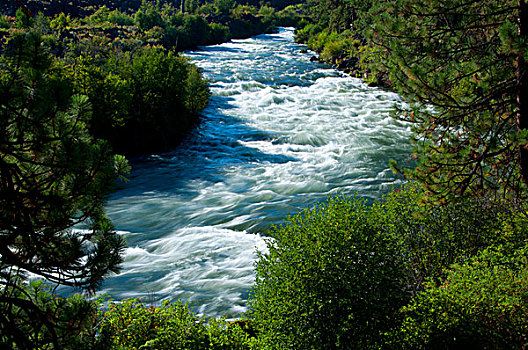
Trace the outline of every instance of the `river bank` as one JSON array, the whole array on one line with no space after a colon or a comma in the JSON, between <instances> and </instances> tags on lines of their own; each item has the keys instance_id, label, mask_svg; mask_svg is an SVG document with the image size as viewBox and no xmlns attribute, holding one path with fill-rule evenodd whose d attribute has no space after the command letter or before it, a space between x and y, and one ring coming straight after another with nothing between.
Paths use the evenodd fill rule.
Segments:
<instances>
[{"instance_id":1,"label":"river bank","mask_svg":"<svg viewBox=\"0 0 528 350\"><path fill-rule=\"evenodd\" d=\"M246 301L254 281L255 248L265 252L264 236L271 224L280 224L287 216L337 193L350 194L357 192L368 198L377 198L401 181L389 168L387 159L405 160L410 150L408 127L390 118L389 112L399 100L396 94L368 87L362 81L343 74L328 65L310 62L310 55L300 53L304 47L293 42L294 30L282 28L278 33L262 35L187 52L186 56L199 68L210 83L212 98L203 112L202 122L174 151L134 160L130 181L109 198L106 211L128 243L122 273L105 281L102 290L115 297L142 296L155 299L186 300L194 310L204 314L235 317L246 310Z\"/></svg>"}]
</instances>

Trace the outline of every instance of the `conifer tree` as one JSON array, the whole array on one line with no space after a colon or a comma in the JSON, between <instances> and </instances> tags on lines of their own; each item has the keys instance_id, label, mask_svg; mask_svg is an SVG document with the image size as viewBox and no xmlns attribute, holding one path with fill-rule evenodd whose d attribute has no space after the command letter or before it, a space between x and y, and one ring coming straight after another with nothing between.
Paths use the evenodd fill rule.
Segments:
<instances>
[{"instance_id":1,"label":"conifer tree","mask_svg":"<svg viewBox=\"0 0 528 350\"><path fill-rule=\"evenodd\" d=\"M526 82L527 25L525 0L393 0L379 2L370 14L376 17L371 39L388 54L381 65L390 72L392 82L410 101L410 107L401 112L402 118L414 124L416 149L420 161L419 166L411 175L427 184L432 192L444 199L452 195L481 194L488 190L519 193L524 184L528 183L528 113L525 106L528 88Z\"/></svg>"},{"instance_id":2,"label":"conifer tree","mask_svg":"<svg viewBox=\"0 0 528 350\"><path fill-rule=\"evenodd\" d=\"M87 130L90 114L90 104L85 96L73 95L70 82L64 78L61 68L54 63L46 51L47 46L39 33L28 29L22 30L0 46L0 155L0 342L9 348L40 348L47 344L53 344L55 348L62 348L59 344L56 315L53 311L43 309L29 292L25 282L29 273L56 284L78 287L90 291L96 288L108 272L118 270L124 241L117 235L102 208L105 198L113 186L116 174L128 167L123 157L114 157L106 143L92 139ZM69 327L75 327L76 320L72 319ZM81 230L75 225L84 225Z\"/></svg>"}]
</instances>

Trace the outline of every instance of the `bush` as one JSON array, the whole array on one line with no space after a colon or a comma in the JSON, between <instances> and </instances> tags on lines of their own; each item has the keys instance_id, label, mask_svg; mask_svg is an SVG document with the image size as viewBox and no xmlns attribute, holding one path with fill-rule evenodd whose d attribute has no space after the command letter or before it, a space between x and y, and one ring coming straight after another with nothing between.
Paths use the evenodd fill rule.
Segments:
<instances>
[{"instance_id":1,"label":"bush","mask_svg":"<svg viewBox=\"0 0 528 350\"><path fill-rule=\"evenodd\" d=\"M229 41L231 36L230 32L228 27L224 25L216 23L213 23L209 26L211 26L211 32L212 42L213 44L217 44Z\"/></svg>"},{"instance_id":2,"label":"bush","mask_svg":"<svg viewBox=\"0 0 528 350\"><path fill-rule=\"evenodd\" d=\"M278 349L332 349L345 347L372 348L381 342L383 333L398 324L395 316L408 297L405 292L406 282L400 260L396 252L396 244L389 235L380 232L378 223L379 213L373 210L362 199L332 198L327 202L288 219L284 226L272 228L271 239L266 242L270 253L260 254L256 266L256 281L253 295L249 302L256 325L266 346Z\"/></svg>"},{"instance_id":3,"label":"bush","mask_svg":"<svg viewBox=\"0 0 528 350\"><path fill-rule=\"evenodd\" d=\"M6 29L10 28L11 24L9 18L5 15L0 15L0 29Z\"/></svg>"},{"instance_id":4,"label":"bush","mask_svg":"<svg viewBox=\"0 0 528 350\"><path fill-rule=\"evenodd\" d=\"M134 17L124 12L122 12L116 9L108 13L108 21L111 23L118 25L125 26L129 26L134 24L135 22Z\"/></svg>"},{"instance_id":5,"label":"bush","mask_svg":"<svg viewBox=\"0 0 528 350\"><path fill-rule=\"evenodd\" d=\"M277 13L277 15L276 24L280 26L292 27L296 27L297 23L301 20L301 17L299 13L299 8L296 6L288 6L283 10Z\"/></svg>"},{"instance_id":6,"label":"bush","mask_svg":"<svg viewBox=\"0 0 528 350\"><path fill-rule=\"evenodd\" d=\"M90 25L98 25L105 24L108 22L109 12L110 12L108 8L104 5L95 11L92 15L91 15L85 18L85 22Z\"/></svg>"},{"instance_id":7,"label":"bush","mask_svg":"<svg viewBox=\"0 0 528 350\"><path fill-rule=\"evenodd\" d=\"M130 155L164 151L175 145L195 123L201 110L206 106L209 98L209 90L206 82L196 68L184 57L173 52L151 47L142 47L133 52L117 52L108 60L81 56L74 58L75 65L70 66L75 88L88 96L92 103L93 115L90 125L90 131L96 137L110 141L114 150Z\"/></svg>"},{"instance_id":8,"label":"bush","mask_svg":"<svg viewBox=\"0 0 528 350\"><path fill-rule=\"evenodd\" d=\"M495 200L491 198L469 198L445 205L439 205L427 202L424 196L424 189L416 185L408 185L403 190L393 192L375 205L375 209L383 213L383 230L393 237L393 240L398 242L401 256L405 257L407 274L411 280L414 291L422 290L425 279L432 278L439 280L445 278L445 270L454 262L463 262L488 247L495 245L506 245L511 251L522 245L528 231L528 223L521 208L504 201Z\"/></svg>"},{"instance_id":9,"label":"bush","mask_svg":"<svg viewBox=\"0 0 528 350\"><path fill-rule=\"evenodd\" d=\"M527 248L519 250L513 257L507 257L501 250L487 250L465 263L452 265L446 279L440 285L430 280L425 291L417 295L403 311L405 318L399 337L394 337L401 340L404 348L453 349L521 349L528 345L528 267Z\"/></svg>"},{"instance_id":10,"label":"bush","mask_svg":"<svg viewBox=\"0 0 528 350\"><path fill-rule=\"evenodd\" d=\"M136 12L135 16L135 20L136 24L140 29L144 30L148 30L156 26L161 27L165 27L165 23L162 17L161 11L159 7L159 3L157 4L143 0L140 9Z\"/></svg>"},{"instance_id":11,"label":"bush","mask_svg":"<svg viewBox=\"0 0 528 350\"><path fill-rule=\"evenodd\" d=\"M221 319L210 319L200 318L190 311L187 306L179 302L171 304L166 300L158 307L146 304L138 299L129 299L119 303L112 303L103 314L100 330L99 348L104 349L201 349L250 349L255 340L248 335L239 325L229 323Z\"/></svg>"},{"instance_id":12,"label":"bush","mask_svg":"<svg viewBox=\"0 0 528 350\"><path fill-rule=\"evenodd\" d=\"M410 310L419 309L416 323L405 325L405 331L409 333L418 322L423 327L418 335L404 335L418 344L436 321L444 317L434 303L442 289L436 290L432 286L446 278L448 269L453 266L448 278L455 282L463 269L469 269L464 280L476 279L480 272L488 280L490 290L479 296L477 287L467 296L461 281L458 289L451 290L451 298L461 297L458 307L462 310L471 302L488 295L490 300L514 291L513 287L526 277L519 267L513 276L509 270L490 270L493 265L467 264L489 247L501 246L505 252L517 250L524 246L528 228L522 207L489 198L465 199L455 203L440 205L426 201L423 189L416 185L408 185L402 190L393 192L383 199L368 206L361 199L332 198L327 202L288 219L285 225L272 229L268 245L269 253L260 254L256 266L256 281L253 295L249 302L256 325L266 346L279 349L290 348L298 349L369 348L394 345L392 340L407 314L399 311L415 295L427 289L433 293L415 301ZM520 339L522 317L515 313L502 338ZM500 314L496 307L473 328L477 327L496 316L501 319L511 316ZM454 314L447 316L453 329L463 329L469 327L464 323L456 324ZM520 291L520 299L513 303L526 312L524 291ZM494 287L502 278L509 287ZM442 338L441 328L430 331ZM466 317L478 315L474 311ZM445 293L445 303L450 299Z\"/></svg>"}]
</instances>

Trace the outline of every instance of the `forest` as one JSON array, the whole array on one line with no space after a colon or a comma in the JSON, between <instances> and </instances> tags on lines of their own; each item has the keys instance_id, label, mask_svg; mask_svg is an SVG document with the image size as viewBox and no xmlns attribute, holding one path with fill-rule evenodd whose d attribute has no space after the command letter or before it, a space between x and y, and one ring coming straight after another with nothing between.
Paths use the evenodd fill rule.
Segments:
<instances>
[{"instance_id":1,"label":"forest","mask_svg":"<svg viewBox=\"0 0 528 350\"><path fill-rule=\"evenodd\" d=\"M77 0L73 2L9 1L0 7L0 205L0 342L4 348L29 349L522 349L528 348L528 221L526 204L528 177L528 4L523 0L329 0L246 2L238 0L136 1ZM255 267L256 278L248 302L248 312L236 320L198 315L182 301L155 305L138 298L115 301L106 297L93 297L106 276L119 271L126 243L103 209L109 195L130 172L129 157L171 150L198 124L211 95L207 80L181 51L273 31L278 26L295 26L295 40L318 54L317 59L375 86L397 92L405 102L391 112L391 117L412 126L413 161L405 164L385 159L405 183L374 202L360 196L334 196L285 219L268 231L267 252L259 252ZM76 287L84 292L65 298L54 294L54 285Z\"/></svg>"}]
</instances>

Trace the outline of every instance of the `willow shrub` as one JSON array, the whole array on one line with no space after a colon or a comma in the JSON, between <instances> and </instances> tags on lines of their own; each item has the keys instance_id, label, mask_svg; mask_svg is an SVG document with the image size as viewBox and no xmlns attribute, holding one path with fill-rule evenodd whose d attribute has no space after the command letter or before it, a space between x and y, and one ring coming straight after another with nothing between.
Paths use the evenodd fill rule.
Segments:
<instances>
[{"instance_id":1,"label":"willow shrub","mask_svg":"<svg viewBox=\"0 0 528 350\"><path fill-rule=\"evenodd\" d=\"M513 257L508 257L502 252L495 250L486 250L469 261L462 264L455 264L451 267L445 280L441 283L429 282L425 291L417 294L410 304L403 309L405 320L398 335L393 339L399 339L401 343L397 348L458 349L523 349L528 343L528 267L527 248L516 251Z\"/></svg>"},{"instance_id":2,"label":"willow shrub","mask_svg":"<svg viewBox=\"0 0 528 350\"><path fill-rule=\"evenodd\" d=\"M424 190L417 186L411 185L400 191L395 191L369 206L359 198L331 198L327 202L289 218L283 226L272 228L267 244L269 253L260 253L256 266L256 282L250 304L255 324L265 346L280 349L289 348L300 349L375 348L392 344L406 315L399 310L409 303L413 296L432 286L425 281L440 284L449 275L447 271L457 264L462 266L489 247L502 246L504 252L517 250L522 246L528 230L527 222L520 207L495 201L489 198L467 199L441 206L428 202L424 197ZM461 286L449 297L463 305L465 297ZM489 289L489 300L501 297L500 289ZM430 298L428 306L434 309L436 299ZM450 314L452 324L456 326L456 314ZM480 267L473 266L476 279ZM415 337L427 336L423 333Z\"/></svg>"},{"instance_id":3,"label":"willow shrub","mask_svg":"<svg viewBox=\"0 0 528 350\"><path fill-rule=\"evenodd\" d=\"M260 253L256 268L256 280L253 297L249 300L256 328L260 333L265 347L280 349L320 349L347 348L351 344L358 348L372 348L381 342L383 332L397 324L396 313L407 300L404 270L396 250L397 246L390 235L380 233L379 214L359 198L331 198L325 203L304 211L288 219L285 225L273 228L271 232L272 239L267 242L269 253Z\"/></svg>"},{"instance_id":4,"label":"willow shrub","mask_svg":"<svg viewBox=\"0 0 528 350\"><path fill-rule=\"evenodd\" d=\"M182 302L170 303L166 301L160 306L148 305L139 299L127 299L120 303L112 303L102 314L97 349L155 349L159 350L166 349L251 349L256 340L251 337L236 323L229 323L221 319L212 318L208 319L197 316Z\"/></svg>"}]
</instances>

